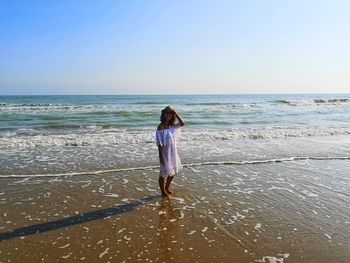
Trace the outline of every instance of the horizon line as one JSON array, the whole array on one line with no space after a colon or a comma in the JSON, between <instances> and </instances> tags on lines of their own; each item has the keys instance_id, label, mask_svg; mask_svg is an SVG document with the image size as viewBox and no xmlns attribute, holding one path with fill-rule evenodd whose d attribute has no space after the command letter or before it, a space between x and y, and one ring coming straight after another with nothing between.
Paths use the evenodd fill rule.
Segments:
<instances>
[{"instance_id":1,"label":"horizon line","mask_svg":"<svg viewBox=\"0 0 350 263\"><path fill-rule=\"evenodd\" d=\"M259 92L255 93L251 92L244 93L238 92L236 93L150 93L152 94L146 93L129 93L131 94L125 93L105 93L107 94L99 93L95 93L81 94L77 93L67 94L54 94L44 93L22 94L0 94L0 96L187 96L185 95L191 96L198 95L196 96L221 95L325 95L329 94L334 95L350 95L350 92L346 93L328 92L289 92L283 93L275 92L277 93L271 92Z\"/></svg>"}]
</instances>

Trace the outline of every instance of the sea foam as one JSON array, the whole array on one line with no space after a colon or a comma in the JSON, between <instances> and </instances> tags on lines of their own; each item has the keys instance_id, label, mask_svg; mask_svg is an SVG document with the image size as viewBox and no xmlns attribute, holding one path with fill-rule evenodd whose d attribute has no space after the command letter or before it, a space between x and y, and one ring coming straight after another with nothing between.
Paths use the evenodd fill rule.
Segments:
<instances>
[{"instance_id":1,"label":"sea foam","mask_svg":"<svg viewBox=\"0 0 350 263\"><path fill-rule=\"evenodd\" d=\"M154 143L154 135L155 131L150 129L138 130L133 131L121 129L103 130L97 129L81 134L76 133L64 134L38 134L29 128L28 135L20 135L21 133L3 133L0 137L0 148L4 149L19 148L54 147L77 146L81 147L88 146L121 145L130 144ZM265 127L226 129L215 130L205 129L187 129L182 132L181 141L186 142L190 142L195 141L199 142L203 141L203 143L213 141L235 140L242 139L248 140L267 139L280 139L293 137L296 138L302 137L323 136L346 135L350 135L350 127L317 126L303 127L289 127L278 126L274 127ZM22 134L25 132L22 130Z\"/></svg>"}]
</instances>

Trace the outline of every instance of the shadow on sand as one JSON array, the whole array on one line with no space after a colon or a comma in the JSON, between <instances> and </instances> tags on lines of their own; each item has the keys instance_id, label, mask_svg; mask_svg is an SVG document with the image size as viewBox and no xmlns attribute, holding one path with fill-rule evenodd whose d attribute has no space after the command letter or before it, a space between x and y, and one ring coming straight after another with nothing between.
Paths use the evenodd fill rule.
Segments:
<instances>
[{"instance_id":1,"label":"shadow on sand","mask_svg":"<svg viewBox=\"0 0 350 263\"><path fill-rule=\"evenodd\" d=\"M12 231L5 232L0 234L0 239L1 241L10 239L14 237L20 236L24 236L41 233L65 227L83 223L90 221L101 219L106 217L120 214L125 213L131 211L138 206L155 199L159 198L162 195L156 194L158 195L153 195L140 199L134 201L130 203L100 210L81 214L74 216L68 217L61 220L53 221L46 223L29 226L18 228Z\"/></svg>"}]
</instances>

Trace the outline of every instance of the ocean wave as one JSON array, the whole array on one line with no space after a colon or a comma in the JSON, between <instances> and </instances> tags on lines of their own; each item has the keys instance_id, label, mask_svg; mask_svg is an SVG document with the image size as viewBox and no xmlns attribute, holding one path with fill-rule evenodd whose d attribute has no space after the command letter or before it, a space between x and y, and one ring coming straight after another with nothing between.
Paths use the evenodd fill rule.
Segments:
<instances>
[{"instance_id":1,"label":"ocean wave","mask_svg":"<svg viewBox=\"0 0 350 263\"><path fill-rule=\"evenodd\" d=\"M0 104L0 113L10 113L23 114L27 115L29 114L33 114L33 118L36 118L44 120L63 120L67 119L76 118L77 120L81 117L86 117L90 116L94 118L98 117L111 116L126 118L133 117L148 117L157 116L161 114L150 109L144 108L134 108L126 107L122 105L96 105L92 104L86 105L74 105L52 104ZM78 114L73 116L72 114Z\"/></svg>"},{"instance_id":2,"label":"ocean wave","mask_svg":"<svg viewBox=\"0 0 350 263\"><path fill-rule=\"evenodd\" d=\"M49 115L46 115L42 116L37 116L37 118L45 121L59 121L69 119L65 116Z\"/></svg>"},{"instance_id":3,"label":"ocean wave","mask_svg":"<svg viewBox=\"0 0 350 263\"><path fill-rule=\"evenodd\" d=\"M264 139L274 139L295 138L302 137L323 136L346 135L350 135L350 127L261 127L257 128L250 128L228 129L222 129L219 131L209 131L211 132L195 131L190 134L189 140L216 141L214 140L230 140L247 139L251 140Z\"/></svg>"},{"instance_id":4,"label":"ocean wave","mask_svg":"<svg viewBox=\"0 0 350 263\"><path fill-rule=\"evenodd\" d=\"M311 99L291 100L279 100L275 101L278 103L285 104L292 106L304 106L323 105L350 105L350 99L344 98L330 98L328 99Z\"/></svg>"},{"instance_id":5,"label":"ocean wave","mask_svg":"<svg viewBox=\"0 0 350 263\"><path fill-rule=\"evenodd\" d=\"M96 105L70 105L58 104L38 103L32 103L16 104L12 104L0 103L0 110L5 111L50 111L55 110L55 111L59 110L63 111L64 110L72 110L87 109L91 109L96 108Z\"/></svg>"},{"instance_id":6,"label":"ocean wave","mask_svg":"<svg viewBox=\"0 0 350 263\"><path fill-rule=\"evenodd\" d=\"M164 105L165 103L161 101L146 101L142 102L136 102L130 104L141 105Z\"/></svg>"},{"instance_id":7,"label":"ocean wave","mask_svg":"<svg viewBox=\"0 0 350 263\"><path fill-rule=\"evenodd\" d=\"M157 116L161 114L150 111L113 111L109 113L115 116L122 117L144 117Z\"/></svg>"},{"instance_id":8,"label":"ocean wave","mask_svg":"<svg viewBox=\"0 0 350 263\"><path fill-rule=\"evenodd\" d=\"M183 167L190 167L212 165L254 165L272 163L276 163L296 161L315 160L350 160L350 156L326 156L328 157L320 156L293 156L295 157L283 158L266 159L256 160L247 160L217 161L197 162L182 164ZM140 170L148 170L159 169L159 165L152 166L146 166L136 167L120 168L100 170L91 171L75 172L61 173L39 174L20 174L0 175L0 178L11 178L34 177L60 177L65 176L88 175L94 175L115 172L135 171Z\"/></svg>"},{"instance_id":9,"label":"ocean wave","mask_svg":"<svg viewBox=\"0 0 350 263\"><path fill-rule=\"evenodd\" d=\"M202 103L187 103L184 105L197 106L214 106L229 105L234 105L231 103L227 103L211 102L206 102Z\"/></svg>"},{"instance_id":10,"label":"ocean wave","mask_svg":"<svg viewBox=\"0 0 350 263\"><path fill-rule=\"evenodd\" d=\"M229 103L211 102L206 102L204 103L187 103L184 105L191 106L207 106L211 107L218 108L222 107L226 109L229 108L253 108L257 106L256 104L252 103L245 103L241 104L237 103Z\"/></svg>"},{"instance_id":11,"label":"ocean wave","mask_svg":"<svg viewBox=\"0 0 350 263\"><path fill-rule=\"evenodd\" d=\"M87 132L78 134L39 134L30 129L30 134L26 135L22 128L19 133L15 132L4 133L0 135L0 148L4 149L13 148L61 147L80 146L78 147L93 146L106 146L132 144L145 144L154 143L154 130L147 129L141 130L113 129L107 129L103 130L100 126L91 126ZM196 141L198 142L209 143L213 141L238 140L256 140L275 139L296 138L318 136L329 136L350 135L350 127L315 127L270 127L250 128L199 130L184 130L182 133L181 143L186 143Z\"/></svg>"}]
</instances>

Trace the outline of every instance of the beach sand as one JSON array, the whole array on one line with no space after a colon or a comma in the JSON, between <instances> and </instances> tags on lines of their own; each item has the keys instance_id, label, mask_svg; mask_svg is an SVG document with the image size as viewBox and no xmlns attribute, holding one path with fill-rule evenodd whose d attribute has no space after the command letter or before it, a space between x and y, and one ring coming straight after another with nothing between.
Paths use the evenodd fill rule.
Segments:
<instances>
[{"instance_id":1,"label":"beach sand","mask_svg":"<svg viewBox=\"0 0 350 263\"><path fill-rule=\"evenodd\" d=\"M58 177L1 178L0 205L0 262L227 262L350 262L350 181L348 160L300 160L282 162L239 165L208 165L185 167L173 182L174 195L163 199L159 194L157 169L117 172L94 175L82 175Z\"/></svg>"}]
</instances>

